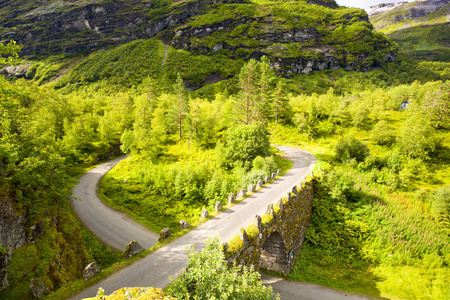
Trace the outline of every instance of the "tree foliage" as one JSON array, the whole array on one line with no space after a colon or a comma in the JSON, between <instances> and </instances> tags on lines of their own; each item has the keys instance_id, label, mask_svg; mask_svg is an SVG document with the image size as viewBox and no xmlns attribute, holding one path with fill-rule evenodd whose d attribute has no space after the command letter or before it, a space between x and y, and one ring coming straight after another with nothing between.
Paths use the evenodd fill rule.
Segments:
<instances>
[{"instance_id":1,"label":"tree foliage","mask_svg":"<svg viewBox=\"0 0 450 300\"><path fill-rule=\"evenodd\" d=\"M269 155L269 134L265 126L259 123L255 123L251 125L242 125L230 130L227 135L226 154L226 158L229 165L241 164L247 169L249 169L253 160L258 156L264 157Z\"/></svg>"},{"instance_id":2,"label":"tree foliage","mask_svg":"<svg viewBox=\"0 0 450 300\"><path fill-rule=\"evenodd\" d=\"M265 299L269 300L276 299L280 299L279 295L274 294L271 287L267 287L263 285L258 272L251 267L241 266L233 266L229 269L218 237L207 239L205 248L197 253L192 247L187 249L188 261L188 265L181 275L172 281L169 287L169 294L180 299L245 299Z\"/></svg>"}]
</instances>

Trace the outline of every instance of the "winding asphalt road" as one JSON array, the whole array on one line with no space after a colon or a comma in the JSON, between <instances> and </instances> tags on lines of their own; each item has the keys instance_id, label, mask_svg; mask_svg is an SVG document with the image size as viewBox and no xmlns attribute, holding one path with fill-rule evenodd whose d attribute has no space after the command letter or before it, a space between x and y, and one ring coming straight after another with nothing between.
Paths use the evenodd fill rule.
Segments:
<instances>
[{"instance_id":1,"label":"winding asphalt road","mask_svg":"<svg viewBox=\"0 0 450 300\"><path fill-rule=\"evenodd\" d=\"M198 250L204 247L204 242L209 236L217 234L221 241L227 241L237 234L241 227L245 227L254 221L255 215L260 215L265 212L268 204L276 202L309 174L315 165L315 157L306 151L284 146L277 146L294 164L292 169L288 171L285 175L243 201L238 203L180 238L150 254L141 260L86 289L70 299L81 299L95 296L100 286L105 290L105 294L109 294L122 287L141 287L150 286L158 288L165 288L169 282L169 276L174 276L187 266L187 258L185 254L185 247L192 245ZM156 243L157 235L147 230L141 225L135 226L136 223L125 215L110 208L102 203L96 196L96 187L101 177L122 159L118 159L93 169L80 178L80 182L74 190L74 197L81 199L72 201L72 205L84 224L106 243L118 249L123 249L130 239L135 239L147 249ZM327 295L319 293L310 298L300 297L301 291L300 284L285 282L280 283L278 279L265 276L264 282L273 284L274 290L282 295L283 299L336 299L336 294L346 298L346 294L332 290L334 294ZM286 284L297 286L300 290L291 287L294 294L284 291Z\"/></svg>"},{"instance_id":2,"label":"winding asphalt road","mask_svg":"<svg viewBox=\"0 0 450 300\"><path fill-rule=\"evenodd\" d=\"M79 184L74 188L71 202L72 206L82 223L94 233L97 237L110 246L123 252L130 240L137 240L139 244L145 248L150 248L158 242L159 235L140 224L136 222L127 215L112 208L101 201L97 196L97 187L100 180L110 169L127 157L121 157L108 162L97 167L89 171L79 178Z\"/></svg>"}]
</instances>

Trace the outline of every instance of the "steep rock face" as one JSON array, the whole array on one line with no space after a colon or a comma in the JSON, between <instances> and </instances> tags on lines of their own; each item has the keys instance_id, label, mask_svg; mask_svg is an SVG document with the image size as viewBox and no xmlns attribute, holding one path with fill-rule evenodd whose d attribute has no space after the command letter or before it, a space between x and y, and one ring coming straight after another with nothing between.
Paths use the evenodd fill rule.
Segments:
<instances>
[{"instance_id":1,"label":"steep rock face","mask_svg":"<svg viewBox=\"0 0 450 300\"><path fill-rule=\"evenodd\" d=\"M11 259L14 250L25 244L26 238L25 217L15 211L10 201L7 198L4 202L0 200L0 291L7 287L9 284L7 269L8 264Z\"/></svg>"},{"instance_id":2,"label":"steep rock face","mask_svg":"<svg viewBox=\"0 0 450 300\"><path fill-rule=\"evenodd\" d=\"M200 55L211 55L218 53L234 58L258 59L263 55L268 56L274 69L280 74L304 73L308 74L312 71L344 67L349 70L367 70L375 61L369 58L377 49L384 53L377 63L391 61L396 59L396 52L389 50L391 44L382 37L372 36L367 14L356 11L341 15L339 20L330 22L327 18L308 24L300 15L292 14L288 27L276 10L260 14L243 13L239 18L234 17L244 10L231 7L234 12L230 17L221 15L221 10L211 11L211 15L218 15L217 21L208 23L198 18L192 22L173 28L171 45L178 49L182 49ZM365 28L361 33L355 32L345 41L341 38L341 26L353 27L358 30ZM363 40L367 40L366 45L373 48L366 52L355 51L355 48L360 47Z\"/></svg>"},{"instance_id":3,"label":"steep rock face","mask_svg":"<svg viewBox=\"0 0 450 300\"><path fill-rule=\"evenodd\" d=\"M134 0L130 1L116 1L112 2L94 1L84 5L79 4L51 3L47 5L41 5L29 11L17 12L6 16L0 23L1 30L0 35L2 40L8 40L13 39L25 46L21 54L26 55L48 51L54 52L73 52L88 51L112 45L118 45L133 40L153 37L161 31L188 18L201 13L204 8L215 3L227 2L227 0L221 1L208 0L187 2L173 7L159 6L153 2L144 2ZM232 0L233 4L242 0ZM76 3L81 1L72 1Z\"/></svg>"},{"instance_id":4,"label":"steep rock face","mask_svg":"<svg viewBox=\"0 0 450 300\"><path fill-rule=\"evenodd\" d=\"M138 39L147 39L155 36L168 45L185 50L197 55L223 55L233 59L258 59L264 55L269 57L279 74L306 73L316 70L343 67L349 70L367 70L370 66L380 64L395 56L395 49L385 37L376 34L368 20L368 15L363 10L339 7L334 0L298 0L291 3L277 2L260 4L246 0L203 0L172 3L165 1L115 1L95 0L89 2L72 0L68 2L51 1L12 13L11 8L15 6L9 2L0 10L0 14L9 8L6 18L0 20L0 35L3 40L13 39L23 44L22 55L34 55L89 51L121 44Z\"/></svg>"}]
</instances>

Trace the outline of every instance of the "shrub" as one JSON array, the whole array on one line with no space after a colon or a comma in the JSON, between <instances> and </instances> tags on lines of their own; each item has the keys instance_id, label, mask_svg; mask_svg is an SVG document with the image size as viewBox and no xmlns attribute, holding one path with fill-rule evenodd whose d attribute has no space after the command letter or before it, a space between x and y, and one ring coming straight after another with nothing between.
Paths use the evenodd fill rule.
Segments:
<instances>
[{"instance_id":1,"label":"shrub","mask_svg":"<svg viewBox=\"0 0 450 300\"><path fill-rule=\"evenodd\" d=\"M226 156L228 164L231 166L238 164L244 165L244 169L250 169L251 163L258 155L264 157L269 155L269 133L264 125L258 123L250 125L244 125L237 127L229 132L227 137Z\"/></svg>"},{"instance_id":2,"label":"shrub","mask_svg":"<svg viewBox=\"0 0 450 300\"><path fill-rule=\"evenodd\" d=\"M358 162L362 162L369 154L369 150L367 146L362 143L353 136L349 135L339 141L335 148L335 154L337 159L342 162L345 162L351 159L354 159Z\"/></svg>"},{"instance_id":3,"label":"shrub","mask_svg":"<svg viewBox=\"0 0 450 300\"><path fill-rule=\"evenodd\" d=\"M450 185L445 186L439 189L431 196L432 212L433 216L438 220L448 224L450 224Z\"/></svg>"},{"instance_id":4,"label":"shrub","mask_svg":"<svg viewBox=\"0 0 450 300\"><path fill-rule=\"evenodd\" d=\"M172 281L168 289L168 293L179 299L268 299L280 299L278 295L274 293L271 287L264 286L260 278L260 274L251 267L235 266L228 268L218 237L210 238L206 241L206 246L201 252L197 252L192 248L187 248L188 260L188 266L179 277Z\"/></svg>"}]
</instances>

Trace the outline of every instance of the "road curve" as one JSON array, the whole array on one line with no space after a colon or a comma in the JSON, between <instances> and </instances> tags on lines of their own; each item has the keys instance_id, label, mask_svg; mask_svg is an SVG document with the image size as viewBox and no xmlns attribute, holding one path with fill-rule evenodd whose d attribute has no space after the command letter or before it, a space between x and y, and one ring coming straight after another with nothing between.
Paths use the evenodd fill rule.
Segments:
<instances>
[{"instance_id":1,"label":"road curve","mask_svg":"<svg viewBox=\"0 0 450 300\"><path fill-rule=\"evenodd\" d=\"M108 171L126 157L121 157L108 162L92 169L79 178L79 183L73 190L71 205L81 221L88 228L100 239L111 247L124 252L127 245L131 240L136 240L144 248L150 248L158 242L159 235L131 219L128 215L113 209L101 201L97 196L97 187L100 180Z\"/></svg>"},{"instance_id":2,"label":"road curve","mask_svg":"<svg viewBox=\"0 0 450 300\"><path fill-rule=\"evenodd\" d=\"M262 280L264 284L271 285L274 291L280 295L282 300L330 300L364 300L373 299L371 297L352 294L326 287L310 283L304 282L289 281L263 274L262 275Z\"/></svg>"},{"instance_id":3,"label":"road curve","mask_svg":"<svg viewBox=\"0 0 450 300\"><path fill-rule=\"evenodd\" d=\"M169 276L174 276L187 266L187 258L185 254L185 247L192 245L198 250L204 247L204 242L209 236L217 234L221 241L228 241L239 232L239 228L248 226L254 220L255 216L263 214L270 203L275 203L311 172L315 164L316 159L312 154L299 149L283 146L277 146L295 165L283 176L243 201L238 203L180 238L150 254L138 262L118 272L96 284L86 289L70 299L81 299L95 296L100 286L105 290L105 294L109 294L122 287L141 287L150 286L158 288L165 288L169 282ZM88 187L95 189L97 183L82 177L79 182L89 181ZM97 181L107 172L93 169L92 173L98 176ZM84 190L76 186L77 197L84 199ZM95 219L92 217L86 218L80 217L89 229L89 223L84 219ZM108 233L95 233L104 238L112 235ZM85 214L86 210L76 210L77 213ZM112 168L109 164L106 168ZM97 218L98 214L92 214ZM106 243L112 244L111 240Z\"/></svg>"}]
</instances>

